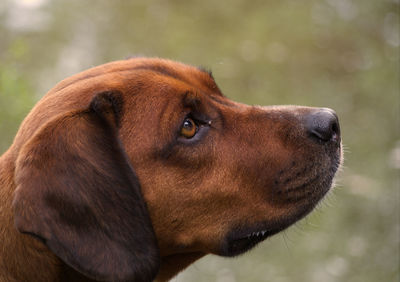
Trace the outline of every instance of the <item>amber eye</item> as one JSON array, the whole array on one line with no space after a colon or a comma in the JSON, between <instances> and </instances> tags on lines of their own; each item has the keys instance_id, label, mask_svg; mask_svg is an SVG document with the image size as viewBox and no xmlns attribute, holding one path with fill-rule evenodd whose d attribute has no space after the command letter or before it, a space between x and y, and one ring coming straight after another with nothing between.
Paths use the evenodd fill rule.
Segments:
<instances>
[{"instance_id":1,"label":"amber eye","mask_svg":"<svg viewBox=\"0 0 400 282\"><path fill-rule=\"evenodd\" d=\"M180 134L186 138L192 138L197 132L198 128L195 122L190 118L186 118L184 121L181 129Z\"/></svg>"}]
</instances>

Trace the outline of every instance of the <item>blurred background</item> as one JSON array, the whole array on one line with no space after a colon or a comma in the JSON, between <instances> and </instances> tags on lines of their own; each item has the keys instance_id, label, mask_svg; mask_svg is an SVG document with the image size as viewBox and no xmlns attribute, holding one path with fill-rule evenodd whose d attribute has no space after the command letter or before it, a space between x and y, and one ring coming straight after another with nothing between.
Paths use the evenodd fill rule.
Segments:
<instances>
[{"instance_id":1,"label":"blurred background","mask_svg":"<svg viewBox=\"0 0 400 282\"><path fill-rule=\"evenodd\" d=\"M10 145L21 121L35 103L56 83L66 77L96 65L134 55L164 57L211 69L217 82L225 95L235 100L250 104L295 104L334 108L340 117L345 151L344 169L339 175L336 187L314 213L288 230L269 239L244 256L228 259L209 255L200 260L176 277L174 281L207 281L230 282L240 281L309 282L373 282L399 281L399 261L400 217L399 204L400 134L399 53L400 38L399 23L400 0L232 0L228 1L148 0L81 1L77 0L0 0L0 153L4 152Z\"/></svg>"}]
</instances>

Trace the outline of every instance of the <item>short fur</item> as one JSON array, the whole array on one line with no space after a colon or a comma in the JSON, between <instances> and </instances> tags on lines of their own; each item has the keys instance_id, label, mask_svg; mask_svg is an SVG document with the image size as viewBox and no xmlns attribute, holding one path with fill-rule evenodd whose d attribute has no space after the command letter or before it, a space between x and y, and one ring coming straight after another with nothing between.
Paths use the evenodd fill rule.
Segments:
<instances>
[{"instance_id":1,"label":"short fur","mask_svg":"<svg viewBox=\"0 0 400 282\"><path fill-rule=\"evenodd\" d=\"M284 229L307 214L328 191L341 160L341 149L338 125L335 138L325 142L311 138L307 126L311 115L320 109L290 106L258 107L236 103L223 96L210 73L201 69L162 59L135 58L114 62L93 68L62 81L42 98L23 122L11 147L0 159L0 281L137 281L168 280L196 260L209 253L226 256L232 256L245 252L267 237ZM194 119L199 129L195 136L189 139L180 135L181 125L186 118Z\"/></svg>"}]
</instances>

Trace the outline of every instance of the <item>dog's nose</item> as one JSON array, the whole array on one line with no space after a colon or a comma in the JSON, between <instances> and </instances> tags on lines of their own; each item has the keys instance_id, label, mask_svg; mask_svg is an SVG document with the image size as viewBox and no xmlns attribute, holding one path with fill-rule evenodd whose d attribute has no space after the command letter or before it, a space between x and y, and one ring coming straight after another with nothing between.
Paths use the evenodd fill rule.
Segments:
<instances>
[{"instance_id":1,"label":"dog's nose","mask_svg":"<svg viewBox=\"0 0 400 282\"><path fill-rule=\"evenodd\" d=\"M335 112L328 108L322 108L310 114L307 118L306 124L306 128L308 132L311 137L316 139L321 142L326 143L330 141L340 142L340 128L338 118Z\"/></svg>"}]
</instances>

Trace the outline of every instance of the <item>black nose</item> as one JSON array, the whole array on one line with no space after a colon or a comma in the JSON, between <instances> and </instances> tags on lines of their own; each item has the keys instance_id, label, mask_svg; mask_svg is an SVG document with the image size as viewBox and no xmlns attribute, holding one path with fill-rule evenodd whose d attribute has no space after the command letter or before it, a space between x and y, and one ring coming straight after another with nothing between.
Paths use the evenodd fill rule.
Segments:
<instances>
[{"instance_id":1,"label":"black nose","mask_svg":"<svg viewBox=\"0 0 400 282\"><path fill-rule=\"evenodd\" d=\"M310 114L307 118L306 127L308 132L312 138L316 138L319 141L325 143L331 141L340 142L340 130L338 118L336 114L333 110L326 108L322 108Z\"/></svg>"}]
</instances>

